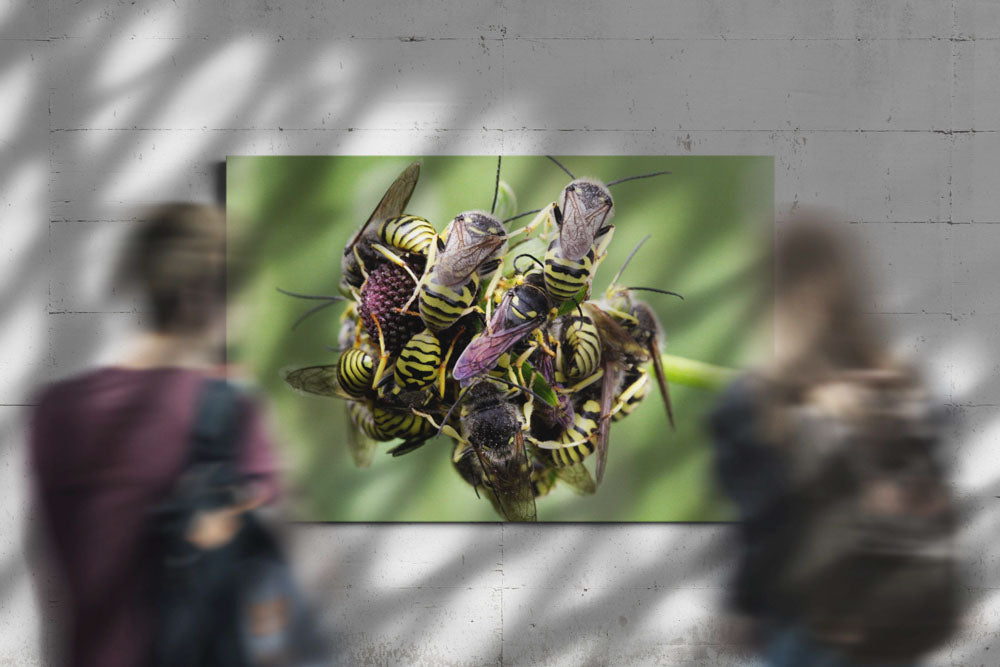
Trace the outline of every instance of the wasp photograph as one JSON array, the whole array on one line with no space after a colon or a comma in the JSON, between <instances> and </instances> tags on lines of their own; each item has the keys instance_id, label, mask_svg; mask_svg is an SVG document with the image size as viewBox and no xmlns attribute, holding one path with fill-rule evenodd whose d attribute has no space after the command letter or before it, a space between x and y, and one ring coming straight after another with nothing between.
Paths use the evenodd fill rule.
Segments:
<instances>
[{"instance_id":1,"label":"wasp photograph","mask_svg":"<svg viewBox=\"0 0 1000 667\"><path fill-rule=\"evenodd\" d=\"M736 372L767 357L772 333L758 315L771 296L771 271L763 251L773 230L773 158L765 156L493 156L422 157L230 156L226 163L232 310L227 325L228 355L270 400L272 428L291 481L288 495L298 520L328 522L419 522L520 521L581 522L702 522L730 520L732 511L715 484L705 419L717 394Z\"/></svg>"}]
</instances>

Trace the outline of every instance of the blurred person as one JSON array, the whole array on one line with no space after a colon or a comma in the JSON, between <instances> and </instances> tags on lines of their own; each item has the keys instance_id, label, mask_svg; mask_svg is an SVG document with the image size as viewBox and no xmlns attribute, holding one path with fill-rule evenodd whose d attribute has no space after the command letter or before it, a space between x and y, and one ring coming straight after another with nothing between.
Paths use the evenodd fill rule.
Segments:
<instances>
[{"instance_id":1,"label":"blurred person","mask_svg":"<svg viewBox=\"0 0 1000 667\"><path fill-rule=\"evenodd\" d=\"M769 665L911 665L951 636L958 616L953 535L957 519L937 453L943 413L930 398L916 372L894 357L859 306L865 299L856 255L829 220L810 213L779 226L775 248L775 352L772 362L739 378L721 397L711 418L720 483L737 507L740 518L740 554L731 604L743 620L743 632Z\"/></svg>"},{"instance_id":2,"label":"blurred person","mask_svg":"<svg viewBox=\"0 0 1000 667\"><path fill-rule=\"evenodd\" d=\"M151 516L172 494L191 462L192 430L203 409L212 379L225 378L226 253L225 214L216 207L176 203L154 210L125 251L121 277L144 294L150 329L137 337L118 362L54 384L41 391L33 416L30 453L37 500L54 561L68 596L68 663L81 666L127 667L152 664L153 636L158 632L154 582L157 558L150 535ZM244 393L233 410L238 488L223 504L204 506L185 518L184 537L193 548L207 552L224 550L243 528L242 515L276 497L278 471L259 405Z\"/></svg>"}]
</instances>

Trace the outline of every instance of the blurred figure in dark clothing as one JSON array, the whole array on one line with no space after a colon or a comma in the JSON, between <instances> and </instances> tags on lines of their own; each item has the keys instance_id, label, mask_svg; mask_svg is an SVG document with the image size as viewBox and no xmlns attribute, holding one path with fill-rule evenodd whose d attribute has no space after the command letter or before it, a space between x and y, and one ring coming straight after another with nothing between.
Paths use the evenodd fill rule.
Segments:
<instances>
[{"instance_id":1,"label":"blurred figure in dark clothing","mask_svg":"<svg viewBox=\"0 0 1000 667\"><path fill-rule=\"evenodd\" d=\"M897 360L859 309L864 300L855 255L830 220L800 218L778 225L776 248L775 355L768 365L737 380L722 396L711 418L720 482L739 510L741 550L732 604L752 628L753 641L770 665L910 665L948 638L957 619L955 561L952 549L955 515L937 453L941 416L915 373Z\"/></svg>"},{"instance_id":2,"label":"blurred figure in dark clothing","mask_svg":"<svg viewBox=\"0 0 1000 667\"><path fill-rule=\"evenodd\" d=\"M67 652L70 665L103 667L148 665L154 628L153 600L149 585L151 556L147 536L150 511L170 493L188 462L192 425L201 388L208 378L225 374L224 360L226 288L225 215L219 208L179 203L155 210L126 250L122 276L145 295L151 324L116 365L100 368L50 386L40 393L32 424L31 460L35 477L37 499L55 560L67 589L70 623ZM239 514L274 497L276 490L276 464L259 407L251 402L243 412L237 467L247 481L237 505L199 514L189 525L186 539L202 549L213 549L228 542L238 529Z\"/></svg>"}]
</instances>

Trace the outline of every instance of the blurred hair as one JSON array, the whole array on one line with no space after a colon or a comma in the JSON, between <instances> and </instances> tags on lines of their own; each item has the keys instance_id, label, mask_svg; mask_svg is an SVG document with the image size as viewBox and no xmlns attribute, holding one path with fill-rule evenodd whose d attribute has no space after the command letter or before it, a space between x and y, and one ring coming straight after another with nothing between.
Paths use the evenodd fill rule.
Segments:
<instances>
[{"instance_id":1,"label":"blurred hair","mask_svg":"<svg viewBox=\"0 0 1000 667\"><path fill-rule=\"evenodd\" d=\"M162 333L196 334L204 331L224 312L226 297L226 213L217 206L189 203L174 203L157 207L148 213L146 222L133 236L125 248L119 278L124 285L136 288L142 292L152 313L152 329Z\"/></svg>"},{"instance_id":2,"label":"blurred hair","mask_svg":"<svg viewBox=\"0 0 1000 667\"><path fill-rule=\"evenodd\" d=\"M807 380L841 369L877 369L891 364L882 338L870 321L864 317L860 306L865 300L865 286L860 276L861 253L844 237L833 218L809 211L780 224L775 246L776 306L778 312L781 343L777 353L779 373Z\"/></svg>"},{"instance_id":3,"label":"blurred hair","mask_svg":"<svg viewBox=\"0 0 1000 667\"><path fill-rule=\"evenodd\" d=\"M880 330L863 312L867 286L863 278L861 252L843 235L843 227L831 215L817 211L806 211L778 224L774 252L775 284L775 358L763 373L769 380L778 406L807 400L814 387L849 377L884 375L894 383L915 384L919 381L915 373L892 355Z\"/></svg>"}]
</instances>

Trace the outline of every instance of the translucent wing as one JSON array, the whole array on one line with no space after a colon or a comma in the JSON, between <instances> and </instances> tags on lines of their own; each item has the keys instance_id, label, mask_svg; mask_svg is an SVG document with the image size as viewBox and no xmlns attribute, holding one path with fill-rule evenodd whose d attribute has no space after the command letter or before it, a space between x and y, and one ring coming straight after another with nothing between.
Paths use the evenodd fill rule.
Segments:
<instances>
[{"instance_id":1,"label":"translucent wing","mask_svg":"<svg viewBox=\"0 0 1000 667\"><path fill-rule=\"evenodd\" d=\"M562 221L559 238L561 253L566 259L579 260L587 254L593 242L593 233L590 228L590 223L587 219L586 210L583 202L577 192L566 190L562 210Z\"/></svg>"},{"instance_id":2,"label":"translucent wing","mask_svg":"<svg viewBox=\"0 0 1000 667\"><path fill-rule=\"evenodd\" d=\"M350 409L352 403L345 403L345 409L347 416L347 440L350 453L356 466L360 468L368 467L372 463L376 449L377 441L368 436L357 421L358 418L363 418Z\"/></svg>"},{"instance_id":3,"label":"translucent wing","mask_svg":"<svg viewBox=\"0 0 1000 667\"><path fill-rule=\"evenodd\" d=\"M531 466L527 456L522 433L518 431L513 438L513 450L508 457L493 450L473 445L484 472L487 484L494 493L506 519L510 521L537 521L537 511L531 481Z\"/></svg>"},{"instance_id":4,"label":"translucent wing","mask_svg":"<svg viewBox=\"0 0 1000 667\"><path fill-rule=\"evenodd\" d=\"M588 211L585 217L591 235L596 236L597 232L602 228L611 210L611 204L603 204Z\"/></svg>"},{"instance_id":5,"label":"translucent wing","mask_svg":"<svg viewBox=\"0 0 1000 667\"><path fill-rule=\"evenodd\" d=\"M652 358L655 374L666 411L669 422L672 428L675 428L674 416L667 382L660 355L654 339L649 342L649 353Z\"/></svg>"},{"instance_id":6,"label":"translucent wing","mask_svg":"<svg viewBox=\"0 0 1000 667\"><path fill-rule=\"evenodd\" d=\"M586 314L593 320L601 337L602 353L602 359L617 361L626 356L630 356L643 361L647 360L648 351L641 345L619 324L593 303L585 302L581 305Z\"/></svg>"},{"instance_id":7,"label":"translucent wing","mask_svg":"<svg viewBox=\"0 0 1000 667\"><path fill-rule=\"evenodd\" d=\"M473 338L457 360L452 374L455 379L460 381L470 379L488 371L494 367L501 356L505 352L536 328L538 324L545 320L545 313L510 328L492 333L485 331Z\"/></svg>"},{"instance_id":8,"label":"translucent wing","mask_svg":"<svg viewBox=\"0 0 1000 667\"><path fill-rule=\"evenodd\" d=\"M611 411L618 386L620 382L621 372L615 364L606 364L602 383L602 390L600 404L601 408L598 426L595 473L597 484L601 483L606 465L610 424Z\"/></svg>"},{"instance_id":9,"label":"translucent wing","mask_svg":"<svg viewBox=\"0 0 1000 667\"><path fill-rule=\"evenodd\" d=\"M566 467L555 468L555 473L559 480L565 483L575 492L582 495L589 495L596 492L596 485L590 473L582 462Z\"/></svg>"},{"instance_id":10,"label":"translucent wing","mask_svg":"<svg viewBox=\"0 0 1000 667\"><path fill-rule=\"evenodd\" d=\"M419 177L420 165L417 161L409 165L396 179L390 186L370 216L347 245L344 251L345 256L350 255L353 249L373 223L378 224L385 220L402 214L416 186Z\"/></svg>"},{"instance_id":11,"label":"translucent wing","mask_svg":"<svg viewBox=\"0 0 1000 667\"><path fill-rule=\"evenodd\" d=\"M467 280L477 268L495 252L505 242L505 238L494 235L482 235L473 241L452 241L453 233L449 235L449 239L444 249L438 257L434 269L437 282L447 286L452 286Z\"/></svg>"},{"instance_id":12,"label":"translucent wing","mask_svg":"<svg viewBox=\"0 0 1000 667\"><path fill-rule=\"evenodd\" d=\"M563 218L559 237L561 253L564 258L571 260L578 260L585 256L592 246L598 231L604 224L611 211L611 204L603 202L589 207L586 202L579 188L571 190L567 188L564 192L562 212Z\"/></svg>"},{"instance_id":13,"label":"translucent wing","mask_svg":"<svg viewBox=\"0 0 1000 667\"><path fill-rule=\"evenodd\" d=\"M342 396L342 391L337 380L337 365L323 365L299 368L285 372L283 378L288 385L295 390L321 396Z\"/></svg>"}]
</instances>

